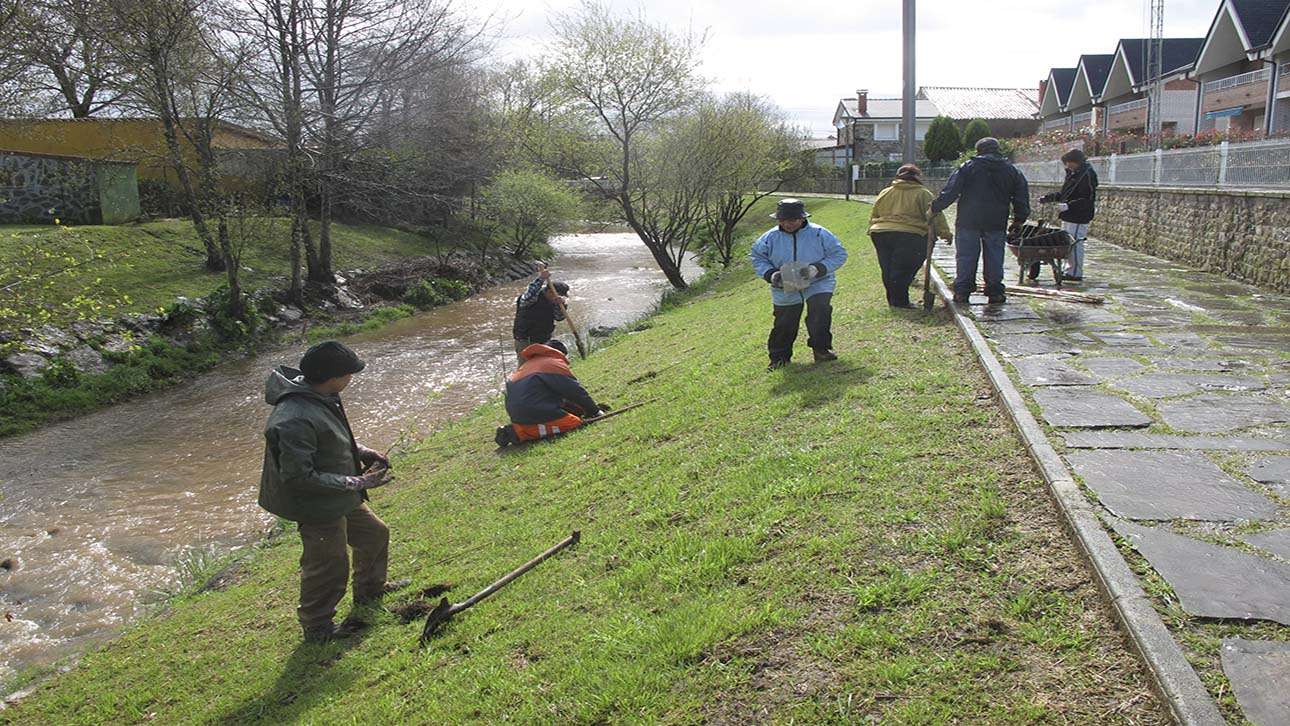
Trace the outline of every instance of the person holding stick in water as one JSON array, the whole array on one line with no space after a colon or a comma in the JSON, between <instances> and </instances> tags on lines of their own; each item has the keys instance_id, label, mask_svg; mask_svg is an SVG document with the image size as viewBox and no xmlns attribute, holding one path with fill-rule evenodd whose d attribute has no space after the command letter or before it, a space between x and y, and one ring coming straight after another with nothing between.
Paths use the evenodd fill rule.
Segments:
<instances>
[{"instance_id":1,"label":"person holding stick in water","mask_svg":"<svg viewBox=\"0 0 1290 726\"><path fill-rule=\"evenodd\" d=\"M539 263L538 275L516 299L513 335L518 364L523 365L525 361L523 351L532 345L545 343L553 338L556 323L566 319L565 302L570 288L565 282L550 280L551 273L545 264Z\"/></svg>"},{"instance_id":2,"label":"person holding stick in water","mask_svg":"<svg viewBox=\"0 0 1290 726\"><path fill-rule=\"evenodd\" d=\"M386 484L390 465L387 457L356 442L339 395L366 365L350 348L336 341L326 341L309 348L296 368L280 366L271 371L266 382L265 401L274 407L264 429L265 451L257 504L271 513L297 523L303 547L298 618L307 642L321 642L354 634L363 624L352 617L338 628L333 622L336 608L346 591L350 563L348 549L353 549L353 598L356 606L375 605L387 594L411 581L387 582L389 528L367 507L367 490Z\"/></svg>"}]
</instances>

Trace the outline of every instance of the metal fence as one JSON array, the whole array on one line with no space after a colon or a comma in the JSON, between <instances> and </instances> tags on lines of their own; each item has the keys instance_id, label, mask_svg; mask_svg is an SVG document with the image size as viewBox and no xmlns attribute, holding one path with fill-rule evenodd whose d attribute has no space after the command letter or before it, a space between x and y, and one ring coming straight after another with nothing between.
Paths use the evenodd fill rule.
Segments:
<instances>
[{"instance_id":1,"label":"metal fence","mask_svg":"<svg viewBox=\"0 0 1290 726\"><path fill-rule=\"evenodd\" d=\"M1290 189L1290 138L1263 141L1234 143L1224 142L1220 145L1090 158L1090 162L1102 182L1138 186L1252 188ZM1064 175L1061 163L1057 161L1023 162L1016 165L1031 182L1061 183Z\"/></svg>"}]
</instances>

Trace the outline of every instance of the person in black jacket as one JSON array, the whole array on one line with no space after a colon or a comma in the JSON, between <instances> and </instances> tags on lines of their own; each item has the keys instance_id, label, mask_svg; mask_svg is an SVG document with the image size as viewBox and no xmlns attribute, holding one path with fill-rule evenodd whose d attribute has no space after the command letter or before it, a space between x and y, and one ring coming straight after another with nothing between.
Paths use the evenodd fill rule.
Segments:
<instances>
[{"instance_id":1,"label":"person in black jacket","mask_svg":"<svg viewBox=\"0 0 1290 726\"><path fill-rule=\"evenodd\" d=\"M1040 203L1057 203L1062 228L1069 233L1074 241L1063 274L1064 280L1082 281L1085 244L1089 224L1094 217L1096 191L1099 183L1096 172L1087 161L1081 149L1071 149L1062 155L1061 160L1065 167L1065 177L1061 191L1044 195L1039 198ZM1035 263L1030 270L1030 277L1032 281L1038 277L1039 264Z\"/></svg>"},{"instance_id":2,"label":"person in black jacket","mask_svg":"<svg viewBox=\"0 0 1290 726\"><path fill-rule=\"evenodd\" d=\"M549 271L543 264L538 275L516 300L516 309L513 327L513 335L518 362L521 366L525 361L522 353L529 345L545 343L553 337L556 322L565 319L564 299L569 293L569 286L563 282L551 281Z\"/></svg>"},{"instance_id":3,"label":"person in black jacket","mask_svg":"<svg viewBox=\"0 0 1290 726\"><path fill-rule=\"evenodd\" d=\"M970 294L976 290L976 276L979 258L984 257L983 274L989 303L996 304L1006 302L1003 266L1010 207L1014 226L1018 226L1028 218L1030 211L1027 181L1020 171L1001 155L998 140L987 136L976 143L976 155L952 174L930 208L930 215L937 215L958 201L958 213L955 221L956 271L954 286L954 302L966 305Z\"/></svg>"}]
</instances>

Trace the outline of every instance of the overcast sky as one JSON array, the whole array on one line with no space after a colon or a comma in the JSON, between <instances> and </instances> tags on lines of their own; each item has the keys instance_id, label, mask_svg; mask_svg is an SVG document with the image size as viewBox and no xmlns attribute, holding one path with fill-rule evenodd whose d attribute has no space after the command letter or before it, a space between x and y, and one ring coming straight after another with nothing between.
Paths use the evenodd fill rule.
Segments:
<instances>
[{"instance_id":1,"label":"overcast sky","mask_svg":"<svg viewBox=\"0 0 1290 726\"><path fill-rule=\"evenodd\" d=\"M709 34L702 71L718 90L748 90L768 96L815 135L830 135L832 115L840 98L853 96L857 88L869 89L872 97L896 97L901 91L901 0L648 0L613 0L613 6L630 12L645 6L647 17L681 30L692 28ZM1051 66L1074 67L1080 54L1112 53L1120 37L1146 37L1147 31L1145 0L921 0L917 15L917 84L924 85L1035 87ZM535 56L549 36L548 14L575 6L578 0L484 0L473 7L495 7L505 26L499 58ZM1203 37L1219 0L1167 0L1165 16L1165 37Z\"/></svg>"}]
</instances>

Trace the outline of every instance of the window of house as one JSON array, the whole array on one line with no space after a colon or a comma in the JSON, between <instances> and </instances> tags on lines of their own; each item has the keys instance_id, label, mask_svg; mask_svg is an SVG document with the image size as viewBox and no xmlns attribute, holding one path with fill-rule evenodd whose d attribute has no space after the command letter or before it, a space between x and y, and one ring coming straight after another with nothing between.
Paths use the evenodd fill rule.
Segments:
<instances>
[{"instance_id":1,"label":"window of house","mask_svg":"<svg viewBox=\"0 0 1290 726\"><path fill-rule=\"evenodd\" d=\"M898 139L898 133L899 125L892 123L879 123L874 125L874 139L881 141L889 141Z\"/></svg>"}]
</instances>

